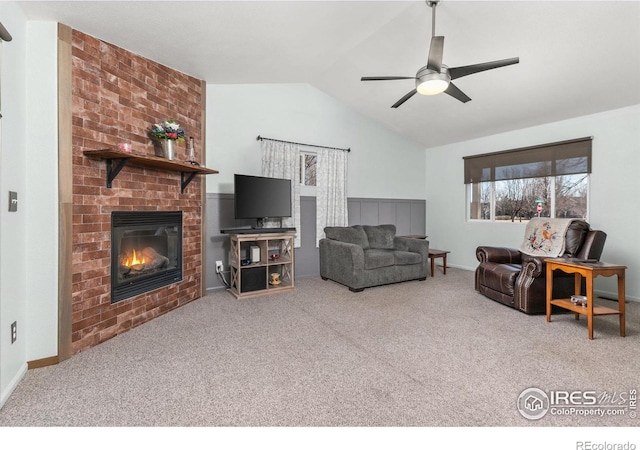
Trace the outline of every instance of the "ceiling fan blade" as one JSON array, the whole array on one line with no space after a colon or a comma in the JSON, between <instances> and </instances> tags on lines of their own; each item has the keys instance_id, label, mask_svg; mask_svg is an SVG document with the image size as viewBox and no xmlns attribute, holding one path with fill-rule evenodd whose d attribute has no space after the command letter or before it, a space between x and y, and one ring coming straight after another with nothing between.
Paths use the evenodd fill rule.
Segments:
<instances>
[{"instance_id":1,"label":"ceiling fan blade","mask_svg":"<svg viewBox=\"0 0 640 450\"><path fill-rule=\"evenodd\" d=\"M432 36L429 52L427 68L434 71L439 72L441 71L442 67L443 54L444 36Z\"/></svg>"},{"instance_id":2,"label":"ceiling fan blade","mask_svg":"<svg viewBox=\"0 0 640 450\"><path fill-rule=\"evenodd\" d=\"M457 67L448 69L452 80L469 75L484 71L498 68L510 65L519 63L519 57L507 59L477 64L466 66Z\"/></svg>"},{"instance_id":3,"label":"ceiling fan blade","mask_svg":"<svg viewBox=\"0 0 640 450\"><path fill-rule=\"evenodd\" d=\"M417 89L414 89L408 93L399 100L393 105L392 104L391 108L397 108L417 93Z\"/></svg>"},{"instance_id":4,"label":"ceiling fan blade","mask_svg":"<svg viewBox=\"0 0 640 450\"><path fill-rule=\"evenodd\" d=\"M363 77L362 76L361 81L378 81L393 80L412 79L416 79L416 77L391 76L380 76L378 77Z\"/></svg>"},{"instance_id":5,"label":"ceiling fan blade","mask_svg":"<svg viewBox=\"0 0 640 450\"><path fill-rule=\"evenodd\" d=\"M450 82L448 87L444 92L449 95L464 103L465 103L471 100L471 98L469 97L452 83L451 84Z\"/></svg>"}]
</instances>

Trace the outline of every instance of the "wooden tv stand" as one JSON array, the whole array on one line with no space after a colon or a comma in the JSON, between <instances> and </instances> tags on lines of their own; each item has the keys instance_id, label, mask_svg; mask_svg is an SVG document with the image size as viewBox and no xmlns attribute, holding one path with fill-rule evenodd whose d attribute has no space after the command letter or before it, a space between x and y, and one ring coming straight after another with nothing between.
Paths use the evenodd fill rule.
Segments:
<instances>
[{"instance_id":1,"label":"wooden tv stand","mask_svg":"<svg viewBox=\"0 0 640 450\"><path fill-rule=\"evenodd\" d=\"M237 298L246 298L294 290L294 243L295 231L277 233L229 233L230 239L230 291ZM243 263L243 259L249 259L251 246L258 246L261 259L247 263ZM271 284L270 280L273 273L279 274L280 284ZM278 255L277 259L274 255Z\"/></svg>"}]
</instances>

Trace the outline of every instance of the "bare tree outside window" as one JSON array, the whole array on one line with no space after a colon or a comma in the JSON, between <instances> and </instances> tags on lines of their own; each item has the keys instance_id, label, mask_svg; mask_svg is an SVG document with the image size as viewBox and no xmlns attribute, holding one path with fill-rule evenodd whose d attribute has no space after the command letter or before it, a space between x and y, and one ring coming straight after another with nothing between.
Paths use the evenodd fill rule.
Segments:
<instances>
[{"instance_id":1,"label":"bare tree outside window","mask_svg":"<svg viewBox=\"0 0 640 450\"><path fill-rule=\"evenodd\" d=\"M491 185L493 184L495 203L494 213L495 221L524 222L534 217L579 218L587 218L588 174L579 174L551 177L525 178L477 183L470 184L469 198L471 207L469 213L470 219L479 220L491 220ZM542 205L540 214L537 211L538 202Z\"/></svg>"},{"instance_id":2,"label":"bare tree outside window","mask_svg":"<svg viewBox=\"0 0 640 450\"><path fill-rule=\"evenodd\" d=\"M535 188L531 179L516 179L496 182L496 221L503 221L507 220L514 222L517 218L521 221L526 214L527 204L531 200Z\"/></svg>"},{"instance_id":3,"label":"bare tree outside window","mask_svg":"<svg viewBox=\"0 0 640 450\"><path fill-rule=\"evenodd\" d=\"M586 218L587 214L587 174L580 174L578 175L571 175L559 176L555 178L556 186L555 217L564 218Z\"/></svg>"},{"instance_id":4,"label":"bare tree outside window","mask_svg":"<svg viewBox=\"0 0 640 450\"><path fill-rule=\"evenodd\" d=\"M550 217L551 194L550 187L550 177L545 177L541 178L533 178L506 180L496 182L496 220L508 220L512 222L527 220L538 215L537 210L537 204L541 199L544 206L542 211L538 216L545 217Z\"/></svg>"},{"instance_id":5,"label":"bare tree outside window","mask_svg":"<svg viewBox=\"0 0 640 450\"><path fill-rule=\"evenodd\" d=\"M300 176L301 184L308 186L316 186L316 171L317 157L315 154L305 153L300 154L302 160L300 166Z\"/></svg>"}]
</instances>

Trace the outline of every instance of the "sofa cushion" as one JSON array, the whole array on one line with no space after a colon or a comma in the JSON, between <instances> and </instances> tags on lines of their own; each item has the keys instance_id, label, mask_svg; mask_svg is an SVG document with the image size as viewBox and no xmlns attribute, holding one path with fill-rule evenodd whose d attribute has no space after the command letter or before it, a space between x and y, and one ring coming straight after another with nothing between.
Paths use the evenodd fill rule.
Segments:
<instances>
[{"instance_id":1,"label":"sofa cushion","mask_svg":"<svg viewBox=\"0 0 640 450\"><path fill-rule=\"evenodd\" d=\"M581 247L585 237L590 228L589 224L584 221L573 221L568 228L565 237L565 247L564 256L571 257L575 257L578 253Z\"/></svg>"},{"instance_id":2,"label":"sofa cushion","mask_svg":"<svg viewBox=\"0 0 640 450\"><path fill-rule=\"evenodd\" d=\"M394 252L388 250L382 249L369 249L364 251L364 267L366 270L375 269L383 267L393 266L395 262Z\"/></svg>"},{"instance_id":3,"label":"sofa cushion","mask_svg":"<svg viewBox=\"0 0 640 450\"><path fill-rule=\"evenodd\" d=\"M363 227L366 234L367 235L370 248L375 249L394 249L394 239L396 232L396 225L388 224L386 225L379 225L375 226L365 225Z\"/></svg>"},{"instance_id":4,"label":"sofa cushion","mask_svg":"<svg viewBox=\"0 0 640 450\"><path fill-rule=\"evenodd\" d=\"M394 250L393 253L396 265L407 265L418 264L422 263L422 256L418 253L404 251Z\"/></svg>"},{"instance_id":5,"label":"sofa cushion","mask_svg":"<svg viewBox=\"0 0 640 450\"><path fill-rule=\"evenodd\" d=\"M371 248L366 234L362 226L358 225L348 227L324 227L325 236L330 239L353 244L360 246L365 250Z\"/></svg>"}]
</instances>

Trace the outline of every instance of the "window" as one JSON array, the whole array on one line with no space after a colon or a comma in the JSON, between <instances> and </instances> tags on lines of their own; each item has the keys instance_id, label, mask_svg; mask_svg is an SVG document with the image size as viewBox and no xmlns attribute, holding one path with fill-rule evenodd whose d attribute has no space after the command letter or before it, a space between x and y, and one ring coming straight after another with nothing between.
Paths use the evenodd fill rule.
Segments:
<instances>
[{"instance_id":1,"label":"window","mask_svg":"<svg viewBox=\"0 0 640 450\"><path fill-rule=\"evenodd\" d=\"M300 152L300 177L301 185L306 186L316 186L316 173L317 155L313 153L308 153Z\"/></svg>"},{"instance_id":2,"label":"window","mask_svg":"<svg viewBox=\"0 0 640 450\"><path fill-rule=\"evenodd\" d=\"M465 170L465 183L467 187L467 217L471 220L523 222L535 216L565 218L586 218L588 201L588 178L591 171L591 137L538 146L474 156L464 158Z\"/></svg>"}]
</instances>

